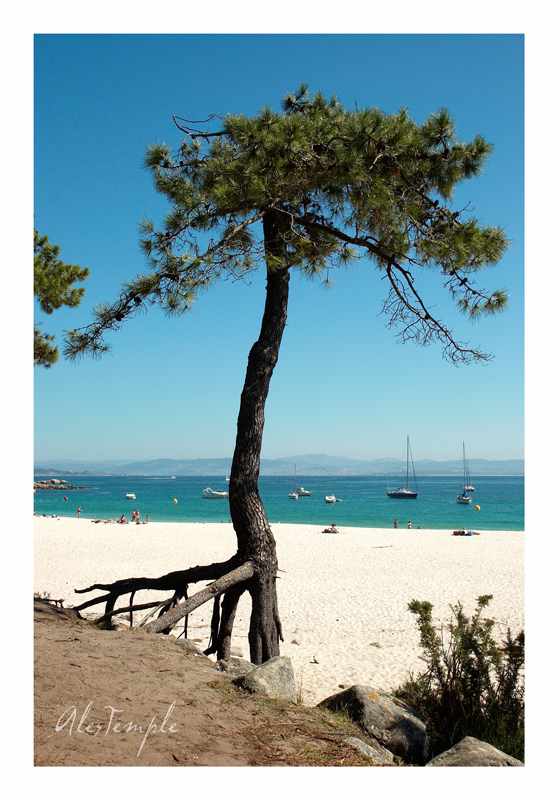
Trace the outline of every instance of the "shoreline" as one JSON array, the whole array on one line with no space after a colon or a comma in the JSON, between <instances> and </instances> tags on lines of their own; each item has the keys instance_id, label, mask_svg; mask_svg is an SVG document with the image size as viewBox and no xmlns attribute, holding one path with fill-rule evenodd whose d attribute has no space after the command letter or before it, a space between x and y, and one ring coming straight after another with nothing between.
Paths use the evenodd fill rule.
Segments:
<instances>
[{"instance_id":1,"label":"shoreline","mask_svg":"<svg viewBox=\"0 0 558 800\"><path fill-rule=\"evenodd\" d=\"M107 523L119 524L118 520L102 519L88 516L83 512L78 520L75 510L70 514L58 514L50 515L45 512L41 513L34 509L33 514L34 519L45 518L57 518L66 520L82 521L102 524ZM172 526L187 525L231 525L231 521L219 520L178 520L174 519L164 520L157 520L148 514L149 520L148 525L168 525ZM342 530L353 530L388 531L393 530L393 523L387 523L383 527L379 525L355 524L346 524L342 523L336 523ZM271 527L278 526L286 526L310 528L314 528L327 523L301 522L287 522L268 520ZM518 528L506 527L505 529L475 526L475 530L485 533L525 533L525 527ZM412 531L449 532L447 527L436 528L431 526L419 526L413 525ZM407 517L401 517L402 521L399 526L399 531L407 527L404 521ZM142 513L141 525L143 525L145 517ZM135 525L129 518L128 525ZM326 513L323 520L329 519Z\"/></svg>"},{"instance_id":2,"label":"shoreline","mask_svg":"<svg viewBox=\"0 0 558 800\"><path fill-rule=\"evenodd\" d=\"M431 601L436 625L451 618L450 605L461 602L467 615L473 613L478 595L493 594L486 616L495 620L494 638L501 642L509 626L513 635L524 627L524 532L477 530L480 536L458 537L448 530L340 527L340 534L322 534L323 526L271 523L279 558L278 597L284 637L280 654L291 658L303 703L313 705L344 687L360 683L388 693L423 667L417 624L407 605L412 599ZM171 571L227 559L236 551L236 537L231 523L150 522L146 525L97 524L86 518L36 516L35 520L34 563L34 592L49 594L52 599L63 599L65 607L75 606L103 592L75 594L73 589L130 577L157 577ZM248 659L249 598L244 594L239 604L233 635L232 654ZM203 649L208 646L212 604L208 603L189 615L188 634ZM168 593L138 592L134 601L139 603L166 597ZM85 616L100 616L103 606L87 609ZM140 612L133 618L136 625L146 612ZM127 605L127 595L117 605ZM191 594L203 586L191 586Z\"/></svg>"}]
</instances>

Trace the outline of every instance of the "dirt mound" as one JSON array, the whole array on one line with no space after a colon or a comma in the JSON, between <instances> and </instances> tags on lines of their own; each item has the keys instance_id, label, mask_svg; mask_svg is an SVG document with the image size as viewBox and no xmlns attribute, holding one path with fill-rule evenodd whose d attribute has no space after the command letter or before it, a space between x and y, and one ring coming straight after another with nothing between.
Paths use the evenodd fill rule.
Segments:
<instances>
[{"instance_id":1,"label":"dirt mound","mask_svg":"<svg viewBox=\"0 0 558 800\"><path fill-rule=\"evenodd\" d=\"M371 766L371 760L343 741L346 736L360 736L359 730L346 718L322 710L248 695L232 685L230 677L220 673L210 658L186 652L170 637L134 630L104 631L73 612L43 600L35 600L35 766L262 766L283 765L306 766Z\"/></svg>"}]
</instances>

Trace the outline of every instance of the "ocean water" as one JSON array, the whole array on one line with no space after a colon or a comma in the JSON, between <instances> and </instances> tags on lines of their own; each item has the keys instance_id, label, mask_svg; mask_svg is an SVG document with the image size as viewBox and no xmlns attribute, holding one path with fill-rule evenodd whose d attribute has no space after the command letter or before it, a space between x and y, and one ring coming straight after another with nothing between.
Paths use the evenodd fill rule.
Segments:
<instances>
[{"instance_id":1,"label":"ocean water","mask_svg":"<svg viewBox=\"0 0 558 800\"><path fill-rule=\"evenodd\" d=\"M260 477L259 489L270 523L329 525L361 527L391 528L396 517L403 529L411 520L413 527L439 529L524 530L524 478L520 476L488 476L471 478L475 488L470 505L456 504L456 495L462 488L458 477L417 477L419 495L414 501L388 498L385 491L398 485L392 477L389 488L385 477L369 476L302 476L296 483L313 493L292 501L288 496L293 487L293 477ZM215 490L227 489L226 476L159 478L140 476L80 477L58 476L72 484L88 485L87 489L37 491L33 499L36 515L76 516L80 505L82 518L95 519L119 518L124 513L129 520L132 510L139 509L142 522L148 514L150 521L179 522L229 522L228 499L202 499L202 490L208 486ZM343 502L325 504L325 495L333 494ZM134 492L137 500L126 500L126 492Z\"/></svg>"}]
</instances>

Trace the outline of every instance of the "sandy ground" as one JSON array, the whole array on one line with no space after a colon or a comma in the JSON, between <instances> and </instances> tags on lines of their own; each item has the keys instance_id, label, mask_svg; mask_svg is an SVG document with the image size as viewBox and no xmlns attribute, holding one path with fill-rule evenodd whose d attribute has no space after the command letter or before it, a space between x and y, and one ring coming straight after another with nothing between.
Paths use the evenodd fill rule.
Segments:
<instances>
[{"instance_id":1,"label":"sandy ground","mask_svg":"<svg viewBox=\"0 0 558 800\"><path fill-rule=\"evenodd\" d=\"M338 535L323 534L318 526L274 524L272 528L277 542L280 573L278 591L284 638L280 653L291 658L303 702L311 706L343 687L363 682L378 691L389 691L403 682L410 672L422 669L417 625L407 606L412 599L431 601L435 620L449 620L451 604L462 602L466 613L472 613L478 595L493 594L488 613L496 622L494 630L497 639L503 638L509 625L513 634L524 627L524 533L480 531L480 536L456 537L449 531L342 528ZM95 523L85 519L36 517L35 522L34 563L34 591L63 601L66 607L77 605L94 595L75 594L73 589L129 577L157 577L171 571L227 559L236 551L236 541L231 524L157 523L142 526ZM242 599L236 619L233 641L233 653L248 658L249 598ZM210 603L191 614L188 637L198 639L202 650L209 642ZM134 602L146 602L166 594L138 593ZM118 605L128 604L126 596Z\"/></svg>"}]
</instances>

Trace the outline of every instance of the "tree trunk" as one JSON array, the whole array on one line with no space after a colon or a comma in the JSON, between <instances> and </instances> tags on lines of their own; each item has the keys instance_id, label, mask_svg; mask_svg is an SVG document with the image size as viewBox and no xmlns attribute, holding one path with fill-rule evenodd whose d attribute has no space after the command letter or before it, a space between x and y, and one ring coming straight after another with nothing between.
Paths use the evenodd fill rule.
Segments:
<instances>
[{"instance_id":1,"label":"tree trunk","mask_svg":"<svg viewBox=\"0 0 558 800\"><path fill-rule=\"evenodd\" d=\"M279 642L282 638L276 590L276 579L278 566L275 541L258 490L258 483L264 423L264 409L286 322L289 290L289 268L285 237L288 226L287 216L268 211L263 220L267 275L266 299L260 334L250 352L238 418L236 444L231 467L229 490L230 512L238 543L237 553L228 561L171 573L158 578L134 578L117 581L111 584L97 584L77 591L83 593L99 589L109 593L85 602L76 608L81 610L106 601L105 618L109 620L118 612L150 607L145 604L114 610L116 600L120 595L147 589L172 589L175 593L173 601L184 595L183 602L145 625L145 631L166 633L181 619L209 600L214 599L210 645L206 653L216 653L219 659L229 657L231 639L237 605L243 593L248 591L253 599L249 633L250 657L253 664L260 664L279 654ZM189 597L184 588L192 583L208 580L213 582Z\"/></svg>"},{"instance_id":2,"label":"tree trunk","mask_svg":"<svg viewBox=\"0 0 558 800\"><path fill-rule=\"evenodd\" d=\"M284 238L284 218L269 212L263 219L266 258L280 259L283 266L272 268L268 259L266 300L260 335L250 351L244 387L242 392L238 420L236 444L230 473L229 498L231 517L237 537L239 561L252 561L255 571L254 577L245 585L252 597L252 613L250 625L250 656L252 663L259 664L279 654L279 643L281 632L277 603L276 588L277 558L275 541L259 494L258 483L264 422L264 410L272 374L276 364L287 317L289 277Z\"/></svg>"}]
</instances>

